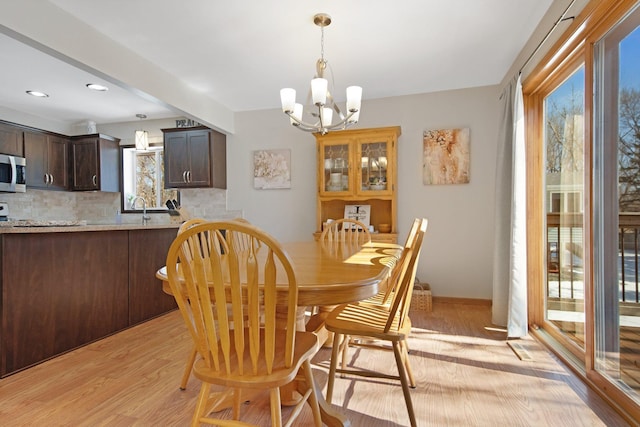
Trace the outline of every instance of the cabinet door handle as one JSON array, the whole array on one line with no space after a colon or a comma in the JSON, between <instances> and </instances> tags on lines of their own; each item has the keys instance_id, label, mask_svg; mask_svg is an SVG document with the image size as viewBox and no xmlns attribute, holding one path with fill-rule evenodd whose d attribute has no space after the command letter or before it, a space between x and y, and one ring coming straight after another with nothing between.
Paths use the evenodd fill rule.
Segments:
<instances>
[{"instance_id":1,"label":"cabinet door handle","mask_svg":"<svg viewBox=\"0 0 640 427\"><path fill-rule=\"evenodd\" d=\"M185 171L187 170L183 171L182 178L183 176L183 182L186 183L187 183L187 179L186 177L187 171Z\"/></svg>"},{"instance_id":2,"label":"cabinet door handle","mask_svg":"<svg viewBox=\"0 0 640 427\"><path fill-rule=\"evenodd\" d=\"M49 183L49 174L45 173L44 175L44 179L45 185L48 185Z\"/></svg>"},{"instance_id":3,"label":"cabinet door handle","mask_svg":"<svg viewBox=\"0 0 640 427\"><path fill-rule=\"evenodd\" d=\"M54 176L51 174L49 174L50 178L50 184L53 185L54 183Z\"/></svg>"},{"instance_id":4,"label":"cabinet door handle","mask_svg":"<svg viewBox=\"0 0 640 427\"><path fill-rule=\"evenodd\" d=\"M92 180L94 186L97 186L97 176L95 175L93 175Z\"/></svg>"},{"instance_id":5,"label":"cabinet door handle","mask_svg":"<svg viewBox=\"0 0 640 427\"><path fill-rule=\"evenodd\" d=\"M188 183L191 183L192 179L191 181L191 171L187 171L187 175Z\"/></svg>"}]
</instances>

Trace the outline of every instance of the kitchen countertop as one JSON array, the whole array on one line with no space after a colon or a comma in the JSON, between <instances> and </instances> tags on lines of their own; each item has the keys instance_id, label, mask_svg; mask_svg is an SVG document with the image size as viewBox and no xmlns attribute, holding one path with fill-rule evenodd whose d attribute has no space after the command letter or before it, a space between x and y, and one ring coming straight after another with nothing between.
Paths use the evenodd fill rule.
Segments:
<instances>
[{"instance_id":1,"label":"kitchen countertop","mask_svg":"<svg viewBox=\"0 0 640 427\"><path fill-rule=\"evenodd\" d=\"M0 234L33 233L70 232L105 231L127 230L150 229L163 229L172 228L177 230L181 224L176 223L156 224L151 224L143 225L138 223L134 224L92 224L85 221L14 221L8 221L6 222L0 222Z\"/></svg>"}]
</instances>

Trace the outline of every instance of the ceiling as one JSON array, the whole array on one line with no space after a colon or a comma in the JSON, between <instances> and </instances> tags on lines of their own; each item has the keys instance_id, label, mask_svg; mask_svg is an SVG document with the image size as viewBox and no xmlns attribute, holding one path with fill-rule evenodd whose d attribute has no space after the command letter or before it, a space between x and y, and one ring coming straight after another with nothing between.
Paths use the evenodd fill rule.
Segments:
<instances>
[{"instance_id":1,"label":"ceiling","mask_svg":"<svg viewBox=\"0 0 640 427\"><path fill-rule=\"evenodd\" d=\"M250 0L219 1L213 0L47 0L52 4L137 54L175 77L205 98L214 100L234 112L280 107L279 89L292 86L298 93L298 100L306 98L320 52L320 28L313 25L313 15L320 12L328 13L334 22L325 29L324 53L334 74L334 97L343 102L346 85L362 85L364 100L498 84L504 77L553 0L406 0L398 3L385 0L281 0L277 2ZM0 106L67 123L77 123L88 120L103 123L135 121L138 112L151 118L175 117L175 112L161 103L146 100L126 89L74 67L0 33ZM87 91L85 84L94 82L110 86L107 93ZM50 94L49 98L39 99L25 95L25 90L40 90Z\"/></svg>"}]
</instances>

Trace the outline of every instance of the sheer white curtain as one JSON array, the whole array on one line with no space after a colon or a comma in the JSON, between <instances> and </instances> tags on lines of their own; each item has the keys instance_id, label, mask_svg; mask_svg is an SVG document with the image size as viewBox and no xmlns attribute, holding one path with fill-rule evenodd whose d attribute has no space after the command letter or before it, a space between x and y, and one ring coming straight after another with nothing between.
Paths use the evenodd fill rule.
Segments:
<instances>
[{"instance_id":1,"label":"sheer white curtain","mask_svg":"<svg viewBox=\"0 0 640 427\"><path fill-rule=\"evenodd\" d=\"M526 169L525 146L524 111L521 81L519 76L511 81L502 94L501 99L503 108L499 134L496 175L495 243L494 248L492 320L494 324L506 326L510 338L526 337L528 328L527 313L527 277L526 230Z\"/></svg>"}]
</instances>

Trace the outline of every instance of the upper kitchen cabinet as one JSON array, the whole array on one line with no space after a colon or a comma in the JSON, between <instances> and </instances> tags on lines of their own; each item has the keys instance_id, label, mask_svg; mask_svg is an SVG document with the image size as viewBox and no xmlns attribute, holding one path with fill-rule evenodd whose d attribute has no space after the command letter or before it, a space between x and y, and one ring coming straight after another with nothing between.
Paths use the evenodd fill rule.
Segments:
<instances>
[{"instance_id":1,"label":"upper kitchen cabinet","mask_svg":"<svg viewBox=\"0 0 640 427\"><path fill-rule=\"evenodd\" d=\"M318 154L318 169L317 226L316 237L321 233L324 223L331 219L343 218L347 211L356 210L356 216L361 214L369 218L369 224L374 227L375 232L372 236L372 240L382 242L396 242L397 238L397 144L401 129L397 127L391 127L337 131L328 133L324 135L316 134Z\"/></svg>"},{"instance_id":2,"label":"upper kitchen cabinet","mask_svg":"<svg viewBox=\"0 0 640 427\"><path fill-rule=\"evenodd\" d=\"M99 134L92 134L72 137L70 143L71 185L71 190L78 191L93 191L118 192L120 175L119 170L119 139L110 136Z\"/></svg>"},{"instance_id":3,"label":"upper kitchen cabinet","mask_svg":"<svg viewBox=\"0 0 640 427\"><path fill-rule=\"evenodd\" d=\"M26 177L27 188L34 188L64 190L68 189L68 138L63 136L34 131L24 131L23 135L24 139L24 155L27 160Z\"/></svg>"},{"instance_id":4,"label":"upper kitchen cabinet","mask_svg":"<svg viewBox=\"0 0 640 427\"><path fill-rule=\"evenodd\" d=\"M202 126L188 129L182 128L162 129L164 137L165 188L189 188L212 187L226 189L226 136L214 130Z\"/></svg>"},{"instance_id":5,"label":"upper kitchen cabinet","mask_svg":"<svg viewBox=\"0 0 640 427\"><path fill-rule=\"evenodd\" d=\"M18 156L22 157L24 153L22 141L22 130L19 128L10 124L0 123L0 154Z\"/></svg>"}]
</instances>

